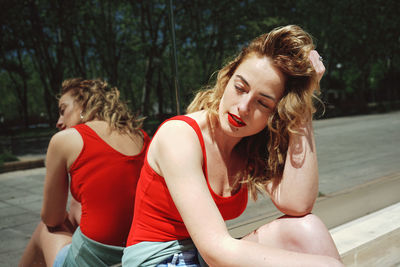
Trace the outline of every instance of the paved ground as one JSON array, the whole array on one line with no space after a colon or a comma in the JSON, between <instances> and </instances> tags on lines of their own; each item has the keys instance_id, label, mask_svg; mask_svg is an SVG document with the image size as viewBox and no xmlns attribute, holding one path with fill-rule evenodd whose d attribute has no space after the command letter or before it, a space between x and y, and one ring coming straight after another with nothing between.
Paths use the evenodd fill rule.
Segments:
<instances>
[{"instance_id":1,"label":"paved ground","mask_svg":"<svg viewBox=\"0 0 400 267\"><path fill-rule=\"evenodd\" d=\"M324 194L329 195L378 180L382 177L400 173L400 112L375 115L338 118L318 121L314 124L319 162L320 182L320 191ZM44 167L29 170L9 172L0 174L0 266L17 266L20 256L29 238L39 219L42 197L43 180L45 171ZM262 215L271 210L272 206L268 199L262 199L256 203L250 202L247 211L240 217L228 224L234 224ZM35 155L29 155L24 159L35 158Z\"/></svg>"},{"instance_id":2,"label":"paved ground","mask_svg":"<svg viewBox=\"0 0 400 267\"><path fill-rule=\"evenodd\" d=\"M378 178L400 172L400 111L387 114L383 114L337 118L315 121L314 127L319 165L320 186L320 192L326 195L333 194L356 186ZM271 209L272 205L270 199L261 199L256 203L250 203L251 205L241 216L232 222L234 224L238 222L247 220L250 216L260 216Z\"/></svg>"}]
</instances>

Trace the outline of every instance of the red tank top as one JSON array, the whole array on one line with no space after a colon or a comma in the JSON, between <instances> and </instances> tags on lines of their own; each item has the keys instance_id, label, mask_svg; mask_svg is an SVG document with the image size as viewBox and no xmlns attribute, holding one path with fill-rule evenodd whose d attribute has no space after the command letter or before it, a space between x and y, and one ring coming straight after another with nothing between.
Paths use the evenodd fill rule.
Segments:
<instances>
[{"instance_id":1,"label":"red tank top","mask_svg":"<svg viewBox=\"0 0 400 267\"><path fill-rule=\"evenodd\" d=\"M143 130L144 140L143 148L140 153L134 156L127 156L122 154L114 149L98 136L95 131L85 124L81 124L73 127L80 133L83 140L83 147L79 155L70 168L71 182L71 192L75 199L81 203L82 213L80 227L83 234L96 241L105 244L117 246L126 246L126 239L128 235L134 211L134 202L137 183L143 163L145 152L150 141L148 136Z\"/></svg>"},{"instance_id":2,"label":"red tank top","mask_svg":"<svg viewBox=\"0 0 400 267\"><path fill-rule=\"evenodd\" d=\"M135 213L131 228L127 242L127 247L143 241L166 241L186 239L190 237L179 213L171 197L166 184L164 178L156 173L150 166L146 157L139 180L136 194ZM232 196L228 197L222 197L214 193L208 182L206 152L203 137L200 129L196 121L189 117L185 116L177 116L168 120L181 120L186 122L193 128L197 135L202 149L203 157L203 172L205 176L209 190L221 214L225 220L233 219L237 217L246 209L248 194L246 186L242 186L238 192Z\"/></svg>"}]
</instances>

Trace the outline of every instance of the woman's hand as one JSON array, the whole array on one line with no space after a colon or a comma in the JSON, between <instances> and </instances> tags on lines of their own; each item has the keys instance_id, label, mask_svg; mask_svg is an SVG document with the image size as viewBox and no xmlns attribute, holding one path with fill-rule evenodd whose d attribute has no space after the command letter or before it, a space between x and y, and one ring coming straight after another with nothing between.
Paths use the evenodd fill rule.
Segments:
<instances>
[{"instance_id":1,"label":"woman's hand","mask_svg":"<svg viewBox=\"0 0 400 267\"><path fill-rule=\"evenodd\" d=\"M53 233L56 232L65 232L74 233L75 229L76 231L77 226L72 223L74 222L71 222L68 215L67 215L63 223L59 225L53 226L48 226L46 225L49 232Z\"/></svg>"},{"instance_id":2,"label":"woman's hand","mask_svg":"<svg viewBox=\"0 0 400 267\"><path fill-rule=\"evenodd\" d=\"M323 76L325 71L325 67L323 63L323 59L322 58L316 50L312 50L309 55L309 58L315 70L317 75L317 79L318 83L319 83Z\"/></svg>"}]
</instances>

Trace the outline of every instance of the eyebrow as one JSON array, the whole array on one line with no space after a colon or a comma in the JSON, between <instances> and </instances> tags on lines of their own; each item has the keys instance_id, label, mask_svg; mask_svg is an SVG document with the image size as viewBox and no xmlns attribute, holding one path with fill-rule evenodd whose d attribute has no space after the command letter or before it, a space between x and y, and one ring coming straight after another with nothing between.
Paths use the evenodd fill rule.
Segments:
<instances>
[{"instance_id":1,"label":"eyebrow","mask_svg":"<svg viewBox=\"0 0 400 267\"><path fill-rule=\"evenodd\" d=\"M259 94L262 96L270 99L276 103L276 99L273 97L272 96L261 93ZM246 79L242 76L238 74L236 76L242 80L249 88L250 86Z\"/></svg>"},{"instance_id":2,"label":"eyebrow","mask_svg":"<svg viewBox=\"0 0 400 267\"><path fill-rule=\"evenodd\" d=\"M249 88L250 86L246 79L242 76L238 74L236 76L240 78Z\"/></svg>"}]
</instances>

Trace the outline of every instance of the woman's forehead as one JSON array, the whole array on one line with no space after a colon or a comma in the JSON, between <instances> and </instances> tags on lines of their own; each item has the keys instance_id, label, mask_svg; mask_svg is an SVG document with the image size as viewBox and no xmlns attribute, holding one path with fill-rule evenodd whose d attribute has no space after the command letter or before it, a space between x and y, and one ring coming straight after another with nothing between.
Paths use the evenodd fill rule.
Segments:
<instances>
[{"instance_id":1,"label":"woman's forehead","mask_svg":"<svg viewBox=\"0 0 400 267\"><path fill-rule=\"evenodd\" d=\"M74 100L74 96L73 98L72 93L73 92L69 91L65 93L60 97L59 101L59 105L62 105L60 104L65 103L70 102Z\"/></svg>"},{"instance_id":2,"label":"woman's forehead","mask_svg":"<svg viewBox=\"0 0 400 267\"><path fill-rule=\"evenodd\" d=\"M235 78L239 76L246 80L250 87L269 87L278 88L283 90L285 83L286 77L273 63L271 59L265 56L258 56L254 55L246 58L238 67L234 73L233 77Z\"/></svg>"}]
</instances>

